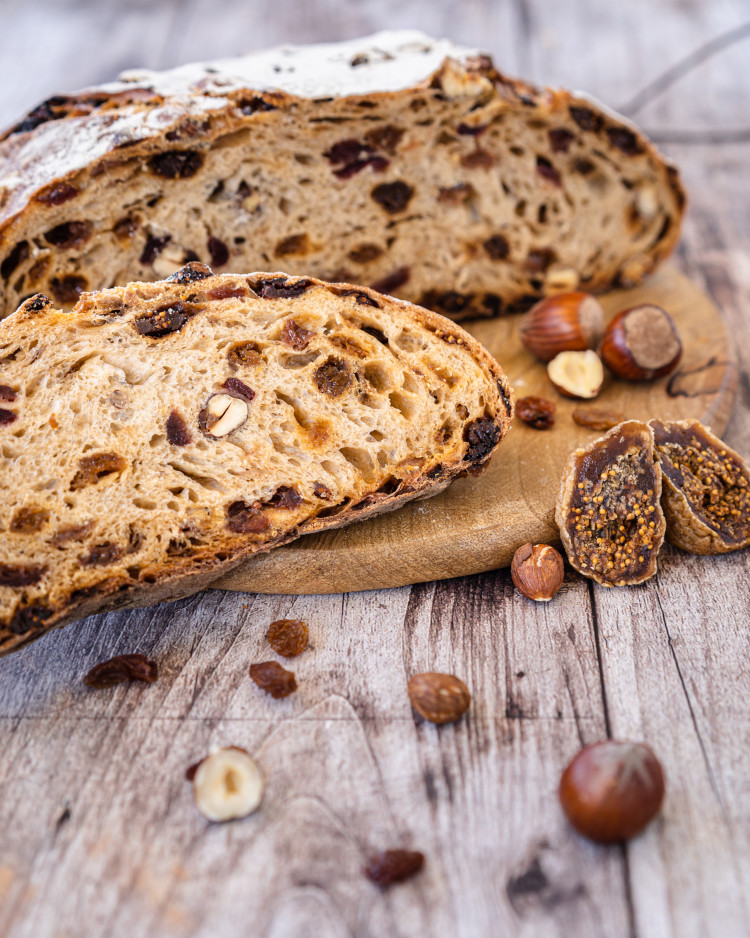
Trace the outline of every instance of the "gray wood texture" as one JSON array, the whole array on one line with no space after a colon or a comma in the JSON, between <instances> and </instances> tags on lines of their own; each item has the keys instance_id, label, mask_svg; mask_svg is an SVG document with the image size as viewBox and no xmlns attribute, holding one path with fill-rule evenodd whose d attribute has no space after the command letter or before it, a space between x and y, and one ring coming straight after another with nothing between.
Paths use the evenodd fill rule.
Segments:
<instances>
[{"instance_id":1,"label":"gray wood texture","mask_svg":"<svg viewBox=\"0 0 750 938\"><path fill-rule=\"evenodd\" d=\"M212 591L169 606L90 618L0 661L0 934L12 938L92 938L99 935L291 938L413 938L427 936L559 938L737 938L750 934L750 592L750 554L701 559L667 549L658 577L639 589L603 590L570 573L555 602L538 607L514 592L507 571L389 591L309 597L258 596ZM747 0L631 0L627 3L470 0L460 6L447 0L261 1L49 0L25 4L1 0L0 123L49 94L109 78L129 65L159 67L276 43L352 36L388 26L414 26L488 48L509 73L588 90L615 106L626 106L680 164L692 199L677 264L715 299L736 338L741 370L739 399L726 438L739 451L750 455L750 220L748 40L725 45L711 58L695 56L680 80L639 93L684 57L750 19ZM595 848L572 833L560 815L555 793L560 771L579 745L609 736L646 739L665 763L668 791L663 815L644 835L623 848ZM267 798L256 816L226 825L210 825L196 812L183 771L213 744L240 744L256 755L268 778ZM266 699L246 676L249 662L270 657L263 635L268 623L280 615L309 621L312 648L294 662L300 691L283 702ZM441 729L414 721L404 690L409 674L426 669L453 671L468 683L475 697L468 719ZM421 877L383 894L361 877L360 868L370 850L397 844L422 849L428 862ZM137 651L156 657L162 672L158 684L89 691L80 679L93 664L114 654Z\"/></svg>"}]
</instances>

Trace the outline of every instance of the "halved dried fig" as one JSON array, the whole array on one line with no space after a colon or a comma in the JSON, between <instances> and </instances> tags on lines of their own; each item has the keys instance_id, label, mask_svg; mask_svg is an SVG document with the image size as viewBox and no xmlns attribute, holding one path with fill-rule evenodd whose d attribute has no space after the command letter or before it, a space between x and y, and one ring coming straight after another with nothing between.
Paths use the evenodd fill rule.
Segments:
<instances>
[{"instance_id":1,"label":"halved dried fig","mask_svg":"<svg viewBox=\"0 0 750 938\"><path fill-rule=\"evenodd\" d=\"M662 506L666 519L668 539L677 546L691 553L709 555L733 551L750 545L750 473L742 458L719 439L697 420L665 421L654 419L649 422L655 437L656 452L663 474Z\"/></svg>"},{"instance_id":2,"label":"halved dried fig","mask_svg":"<svg viewBox=\"0 0 750 938\"><path fill-rule=\"evenodd\" d=\"M656 573L658 552L663 542L666 524L661 507L662 473L654 451L654 433L648 425L639 421L631 420L622 423L594 442L571 453L564 471L555 516L569 561L576 570L606 586L620 586L641 583Z\"/></svg>"}]
</instances>

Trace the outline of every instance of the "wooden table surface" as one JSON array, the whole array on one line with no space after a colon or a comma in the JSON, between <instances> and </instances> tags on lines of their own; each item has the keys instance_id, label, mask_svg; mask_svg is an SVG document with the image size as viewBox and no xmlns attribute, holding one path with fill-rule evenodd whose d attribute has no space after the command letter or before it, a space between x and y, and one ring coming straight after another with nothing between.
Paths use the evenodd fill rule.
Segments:
<instances>
[{"instance_id":1,"label":"wooden table surface","mask_svg":"<svg viewBox=\"0 0 750 938\"><path fill-rule=\"evenodd\" d=\"M212 591L172 605L90 618L0 661L0 934L15 938L209 936L213 938L423 938L427 936L554 938L744 936L750 932L750 553L703 559L666 549L658 576L639 589L603 590L568 572L563 590L550 605L535 605L515 593L507 571L397 590L316 597L270 597ZM415 27L489 49L507 72L589 91L636 118L682 167L692 203L675 263L714 297L736 338L741 370L739 399L726 437L737 450L750 455L750 171L750 33L748 0L633 0L613 2L386 0L224 0L49 0L25 4L1 0L0 124L48 95L105 79L130 66L163 67L282 42L349 37L387 27ZM560 771L581 745L607 736L646 739L667 770L668 792L662 816L644 835L622 848L596 848L573 834L561 816L555 793ZM269 781L259 813L228 825L210 825L195 810L183 771L213 744L242 745L257 757ZM268 656L264 628L279 616L308 620L313 647L295 662L300 691L282 702L265 698L246 676L249 663ZM415 722L404 690L409 674L427 669L454 672L470 685L474 702L468 719L443 729ZM159 683L90 692L80 678L97 661L136 650L159 660ZM397 845L422 849L428 862L420 877L383 895L360 874L370 850ZM734 42L708 42L738 28ZM682 70L670 68L701 48Z\"/></svg>"}]
</instances>

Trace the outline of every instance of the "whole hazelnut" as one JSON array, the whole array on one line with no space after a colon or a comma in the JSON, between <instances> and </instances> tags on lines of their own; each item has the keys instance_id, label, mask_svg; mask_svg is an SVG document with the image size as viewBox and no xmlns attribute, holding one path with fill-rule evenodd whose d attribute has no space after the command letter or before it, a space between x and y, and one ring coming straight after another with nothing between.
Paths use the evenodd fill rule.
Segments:
<instances>
[{"instance_id":1,"label":"whole hazelnut","mask_svg":"<svg viewBox=\"0 0 750 938\"><path fill-rule=\"evenodd\" d=\"M605 364L617 377L633 381L645 381L664 376L675 368L682 356L682 344L673 318L663 309L654 305L642 305L625 310L617 315L606 329L600 348L600 354Z\"/></svg>"},{"instance_id":2,"label":"whole hazelnut","mask_svg":"<svg viewBox=\"0 0 750 938\"><path fill-rule=\"evenodd\" d=\"M514 554L511 566L511 575L514 585L524 596L535 601L549 601L559 590L564 580L564 566L562 556L554 547L542 544L534 545L527 543L518 548Z\"/></svg>"},{"instance_id":3,"label":"whole hazelnut","mask_svg":"<svg viewBox=\"0 0 750 938\"><path fill-rule=\"evenodd\" d=\"M562 351L583 351L597 346L604 332L604 315L600 303L591 295L581 292L567 292L547 297L536 304L523 316L520 326L520 338L526 348L543 361L549 361Z\"/></svg>"},{"instance_id":4,"label":"whole hazelnut","mask_svg":"<svg viewBox=\"0 0 750 938\"><path fill-rule=\"evenodd\" d=\"M560 353L547 364L548 377L559 393L566 397L582 399L592 399L598 395L604 380L604 372L602 363L597 353L592 350L584 351L568 351Z\"/></svg>"},{"instance_id":5,"label":"whole hazelnut","mask_svg":"<svg viewBox=\"0 0 750 938\"><path fill-rule=\"evenodd\" d=\"M414 710L426 720L438 724L457 721L470 707L471 695L465 683L453 675L435 672L427 672L411 676L407 688L410 702Z\"/></svg>"},{"instance_id":6,"label":"whole hazelnut","mask_svg":"<svg viewBox=\"0 0 750 938\"><path fill-rule=\"evenodd\" d=\"M564 770L559 787L559 796L563 810L573 827L582 835L598 843L609 844L629 839L639 834L658 813L665 794L665 780L661 764L649 746L643 743L607 740L584 747Z\"/></svg>"}]
</instances>

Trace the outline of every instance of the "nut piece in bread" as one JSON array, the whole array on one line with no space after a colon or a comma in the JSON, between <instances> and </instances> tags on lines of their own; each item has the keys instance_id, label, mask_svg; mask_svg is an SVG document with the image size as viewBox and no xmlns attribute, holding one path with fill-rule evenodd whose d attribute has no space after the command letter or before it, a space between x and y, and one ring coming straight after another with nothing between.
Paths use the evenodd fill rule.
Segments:
<instances>
[{"instance_id":1,"label":"nut piece in bread","mask_svg":"<svg viewBox=\"0 0 750 938\"><path fill-rule=\"evenodd\" d=\"M201 259L218 271L266 269L274 264L291 273L362 283L442 312L452 318L495 315L555 292L635 284L669 254L677 243L685 198L677 173L632 124L586 97L561 90L537 88L499 73L488 56L407 30L340 43L273 49L236 59L184 66L168 72L131 72L114 83L46 100L0 137L0 314L7 315L27 296L41 291L69 309L83 292L135 280L159 280L189 260Z\"/></svg>"},{"instance_id":2,"label":"nut piece in bread","mask_svg":"<svg viewBox=\"0 0 750 938\"><path fill-rule=\"evenodd\" d=\"M0 325L0 412L10 416L0 422L0 486L4 508L0 522L0 652L7 652L57 626L105 608L150 603L195 592L250 555L287 542L304 533L337 527L441 491L454 477L482 470L507 430L513 413L509 383L497 363L469 334L441 316L364 288L272 273L215 276L204 266L193 262L164 282L139 283L83 295L69 314L42 296L32 297Z\"/></svg>"}]
</instances>

